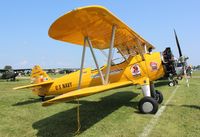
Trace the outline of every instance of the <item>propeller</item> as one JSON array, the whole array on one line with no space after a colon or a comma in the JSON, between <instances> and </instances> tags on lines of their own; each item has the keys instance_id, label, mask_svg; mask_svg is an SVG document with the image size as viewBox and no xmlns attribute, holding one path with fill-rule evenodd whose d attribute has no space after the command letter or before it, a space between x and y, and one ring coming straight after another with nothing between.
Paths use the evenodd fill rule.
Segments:
<instances>
[{"instance_id":1,"label":"propeller","mask_svg":"<svg viewBox=\"0 0 200 137\"><path fill-rule=\"evenodd\" d=\"M178 49L179 53L179 57L182 57L182 53L179 42L175 29L174 28L174 33L176 41L176 42Z\"/></svg>"},{"instance_id":2,"label":"propeller","mask_svg":"<svg viewBox=\"0 0 200 137\"><path fill-rule=\"evenodd\" d=\"M185 77L186 81L187 87L189 87L189 80L187 76L186 71L187 64L186 60L189 59L189 58L182 55L182 53L178 38L176 32L174 28L174 36L175 34L176 43L179 53L179 59L178 59L182 65L183 67L183 73Z\"/></svg>"}]
</instances>

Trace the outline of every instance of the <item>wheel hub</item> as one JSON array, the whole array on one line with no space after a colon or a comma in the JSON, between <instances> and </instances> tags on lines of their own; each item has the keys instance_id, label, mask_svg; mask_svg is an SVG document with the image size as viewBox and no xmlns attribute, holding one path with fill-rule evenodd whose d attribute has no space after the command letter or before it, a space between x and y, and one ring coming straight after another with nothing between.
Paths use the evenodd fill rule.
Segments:
<instances>
[{"instance_id":1,"label":"wheel hub","mask_svg":"<svg viewBox=\"0 0 200 137\"><path fill-rule=\"evenodd\" d=\"M171 82L169 84L171 87L175 85L173 84L175 83Z\"/></svg>"},{"instance_id":2,"label":"wheel hub","mask_svg":"<svg viewBox=\"0 0 200 137\"><path fill-rule=\"evenodd\" d=\"M144 112L147 113L151 112L153 110L153 106L152 103L148 102L145 102L142 107Z\"/></svg>"}]
</instances>

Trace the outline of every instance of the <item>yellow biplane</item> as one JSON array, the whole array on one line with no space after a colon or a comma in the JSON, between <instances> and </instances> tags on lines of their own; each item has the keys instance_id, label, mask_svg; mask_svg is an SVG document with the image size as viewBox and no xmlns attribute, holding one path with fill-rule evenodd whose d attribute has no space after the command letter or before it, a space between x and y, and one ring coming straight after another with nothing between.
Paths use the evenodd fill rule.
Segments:
<instances>
[{"instance_id":1,"label":"yellow biplane","mask_svg":"<svg viewBox=\"0 0 200 137\"><path fill-rule=\"evenodd\" d=\"M171 57L171 51L168 47L164 53L156 52L152 52L153 46L145 40L109 11L103 7L99 6L88 6L84 7L78 8L67 13L56 20L51 26L49 30L49 36L54 39L61 41L79 45L83 47L80 71L77 71L53 80L38 66L34 67L31 74L32 84L15 88L15 89L32 88L33 92L42 97L53 95L59 95L42 103L43 106L48 106L56 103L68 101L102 92L115 88L138 84L141 86L144 97L139 102L138 108L141 113L156 113L158 109L158 105L164 100L161 92L155 90L153 81L165 76L174 71L174 68L170 66L169 58ZM94 49L104 50L108 49L107 64L101 67L99 65L95 54ZM95 70L88 68L84 68L86 47L90 50L96 66ZM117 64L113 62L113 52L114 48L119 53L124 60L123 62Z\"/></svg>"}]
</instances>

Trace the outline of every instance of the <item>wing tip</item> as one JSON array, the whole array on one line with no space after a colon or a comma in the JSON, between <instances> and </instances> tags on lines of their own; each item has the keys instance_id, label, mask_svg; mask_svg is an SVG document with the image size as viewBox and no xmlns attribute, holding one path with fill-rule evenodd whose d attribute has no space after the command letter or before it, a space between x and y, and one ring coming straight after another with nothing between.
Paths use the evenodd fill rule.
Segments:
<instances>
[{"instance_id":1,"label":"wing tip","mask_svg":"<svg viewBox=\"0 0 200 137\"><path fill-rule=\"evenodd\" d=\"M13 90L25 89L24 88L24 87L14 87Z\"/></svg>"},{"instance_id":2,"label":"wing tip","mask_svg":"<svg viewBox=\"0 0 200 137\"><path fill-rule=\"evenodd\" d=\"M16 90L19 88L16 87L11 89Z\"/></svg>"}]
</instances>

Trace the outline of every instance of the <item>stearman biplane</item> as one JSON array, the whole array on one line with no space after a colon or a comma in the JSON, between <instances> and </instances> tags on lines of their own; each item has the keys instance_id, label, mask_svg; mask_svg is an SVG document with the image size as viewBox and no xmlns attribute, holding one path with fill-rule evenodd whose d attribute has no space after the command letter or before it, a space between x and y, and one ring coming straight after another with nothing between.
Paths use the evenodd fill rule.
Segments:
<instances>
[{"instance_id":1,"label":"stearman biplane","mask_svg":"<svg viewBox=\"0 0 200 137\"><path fill-rule=\"evenodd\" d=\"M77 71L53 80L38 66L34 67L31 74L32 84L16 88L14 89L32 88L33 92L42 97L53 95L59 95L42 103L43 106L48 106L57 103L64 102L110 90L116 88L131 85L141 85L142 92L144 96L139 102L138 109L143 113L156 113L159 105L163 100L162 93L154 89L154 81L169 74L174 71L174 67L168 67L171 65L169 60L172 56L171 52L162 53L158 52L150 52L155 47L145 40L129 27L109 11L103 7L99 6L89 6L87 7L78 8L67 13L56 20L51 26L49 30L49 36L54 39L82 46L83 49L80 70ZM94 49L103 50L108 49L107 64L101 67L100 67L94 51ZM84 68L86 47L90 50L97 69L93 70L90 68ZM115 48L124 60L124 61L118 64L113 64L113 51ZM167 50L171 51L170 48Z\"/></svg>"}]
</instances>

